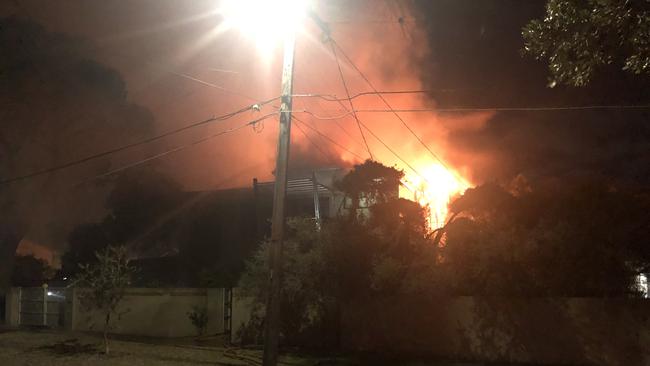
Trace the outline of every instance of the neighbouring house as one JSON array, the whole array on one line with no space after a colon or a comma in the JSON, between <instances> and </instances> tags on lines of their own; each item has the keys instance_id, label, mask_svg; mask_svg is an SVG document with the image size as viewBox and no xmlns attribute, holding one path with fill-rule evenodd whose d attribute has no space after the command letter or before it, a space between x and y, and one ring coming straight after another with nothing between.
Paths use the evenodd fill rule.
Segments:
<instances>
[{"instance_id":1,"label":"neighbouring house","mask_svg":"<svg viewBox=\"0 0 650 366\"><path fill-rule=\"evenodd\" d=\"M134 264L140 269L135 285L148 287L171 286L205 286L228 287L234 285L245 265L245 261L264 238L270 236L274 181L264 182L253 179L252 185L248 187L190 192L178 207L159 218L154 229L150 230L136 241L129 243L134 259ZM289 177L287 187L286 216L311 217L326 220L345 212L348 208L344 194L336 188L336 181L342 178L346 171L340 168L323 169L293 172Z\"/></svg>"}]
</instances>

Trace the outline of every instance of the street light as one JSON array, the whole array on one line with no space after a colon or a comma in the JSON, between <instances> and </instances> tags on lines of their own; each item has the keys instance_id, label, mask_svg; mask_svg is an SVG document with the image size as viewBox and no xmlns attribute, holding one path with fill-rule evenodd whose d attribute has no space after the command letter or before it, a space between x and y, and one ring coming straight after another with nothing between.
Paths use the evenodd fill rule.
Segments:
<instances>
[{"instance_id":1,"label":"street light","mask_svg":"<svg viewBox=\"0 0 650 366\"><path fill-rule=\"evenodd\" d=\"M217 12L223 16L223 23L219 26L224 29L235 29L254 40L258 49L267 54L276 47L279 41L284 39L288 36L293 36L300 27L307 11L307 0L222 0Z\"/></svg>"},{"instance_id":2,"label":"street light","mask_svg":"<svg viewBox=\"0 0 650 366\"><path fill-rule=\"evenodd\" d=\"M282 74L279 134L276 161L270 256L269 297L267 298L263 362L263 366L273 366L277 365L280 318L280 295L282 272L282 253L288 164L290 141L294 55L296 32L307 12L307 2L303 0L223 0L219 9L224 19L223 27L237 29L254 38L259 49L268 51L273 49L277 40L284 40L284 56Z\"/></svg>"}]
</instances>

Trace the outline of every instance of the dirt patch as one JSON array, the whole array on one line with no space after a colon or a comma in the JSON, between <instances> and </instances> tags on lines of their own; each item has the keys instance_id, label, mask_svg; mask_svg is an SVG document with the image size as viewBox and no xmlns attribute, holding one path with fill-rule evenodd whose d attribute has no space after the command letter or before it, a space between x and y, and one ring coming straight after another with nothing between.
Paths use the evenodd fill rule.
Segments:
<instances>
[{"instance_id":1,"label":"dirt patch","mask_svg":"<svg viewBox=\"0 0 650 366\"><path fill-rule=\"evenodd\" d=\"M51 345L45 345L33 348L35 350L47 351L52 353L56 355L65 356L97 354L101 353L99 349L99 345L94 343L81 343L78 339L74 338L72 339L67 339L63 341L55 343Z\"/></svg>"}]
</instances>

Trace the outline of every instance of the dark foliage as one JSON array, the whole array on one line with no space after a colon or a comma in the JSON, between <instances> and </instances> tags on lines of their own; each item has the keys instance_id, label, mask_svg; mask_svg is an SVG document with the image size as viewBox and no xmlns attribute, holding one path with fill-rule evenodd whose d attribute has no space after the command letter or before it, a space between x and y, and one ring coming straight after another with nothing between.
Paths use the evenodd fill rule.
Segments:
<instances>
[{"instance_id":1,"label":"dark foliage","mask_svg":"<svg viewBox=\"0 0 650 366\"><path fill-rule=\"evenodd\" d=\"M13 271L11 281L12 286L23 287L39 287L50 279L53 273L52 268L43 260L30 255L22 256L15 256Z\"/></svg>"},{"instance_id":2,"label":"dark foliage","mask_svg":"<svg viewBox=\"0 0 650 366\"><path fill-rule=\"evenodd\" d=\"M149 131L153 118L147 110L128 101L125 84L118 72L98 63L91 58L90 45L82 40L48 31L43 27L30 21L16 18L0 18L0 96L0 119L2 123L0 130L0 181L38 171L115 147L115 141L133 141ZM12 262L17 245L27 234L49 236L45 232L50 228L69 224L70 217L81 213L66 211L65 215L61 215L61 207L72 201L87 208L93 205L78 202L87 199L91 202L102 195L102 190L95 187L71 190L70 186L88 177L105 171L110 162L106 159L98 159L63 174L51 174L2 186L0 190L0 207L3 213L3 219L0 225L0 287L5 287L11 273Z\"/></svg>"}]
</instances>

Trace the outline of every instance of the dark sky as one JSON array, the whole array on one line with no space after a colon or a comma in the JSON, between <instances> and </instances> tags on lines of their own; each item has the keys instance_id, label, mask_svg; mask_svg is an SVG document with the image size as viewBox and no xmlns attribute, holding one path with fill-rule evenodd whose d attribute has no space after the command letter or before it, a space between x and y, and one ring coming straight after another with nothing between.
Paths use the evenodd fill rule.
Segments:
<instances>
[{"instance_id":1,"label":"dark sky","mask_svg":"<svg viewBox=\"0 0 650 366\"><path fill-rule=\"evenodd\" d=\"M650 103L647 77L633 77L615 69L604 70L588 88L548 87L545 64L521 56L521 27L532 18L543 15L543 0L347 1L322 1L318 10L325 21L332 21L332 35L373 82L382 90L424 89L443 90L426 97L413 95L388 98L395 107L455 106L487 108ZM160 132L214 115L225 113L277 94L279 89L280 49L268 60L260 56L251 42L232 31L210 38L219 18L212 14L216 1L199 0L182 2L169 0L111 1L74 0L63 2L25 1L0 4L0 16L12 16L42 25L49 32L58 32L86 43L90 58L115 70L123 78L127 103L133 103L151 111L151 133ZM647 111L561 111L555 112L481 112L460 114L410 113L402 116L439 155L474 184L490 181L508 182L520 174L533 181L588 174L647 183L650 177L650 128ZM276 137L275 120L267 120L261 130L246 129L155 162L155 166L171 174L190 190L250 184L252 178L271 179ZM295 92L302 93L330 93L344 95L333 58L315 26L310 26L298 37ZM53 205L51 193L39 200L44 208L33 227L56 227L37 236L44 245L60 247L70 226L102 207L103 196L98 193L94 200L62 194ZM360 116L395 150L417 167L435 162L432 157L388 114L365 114ZM359 159L313 134L310 142L294 127L294 166L321 166L357 163ZM331 122L301 117L360 156L366 156L356 126L350 117L340 121L347 133ZM223 127L211 125L111 159L114 167L126 164L160 150L189 142ZM297 100L295 108L312 110L326 116L340 113L338 106L312 100ZM370 138L369 145L381 162L407 169L379 142ZM369 90L349 65L342 64L352 93ZM76 181L91 172L81 169L58 174L59 179ZM384 108L376 98L359 98L356 108ZM46 222L63 206L71 209L64 223ZM178 76L182 73L225 88L227 92ZM222 126L229 127L255 117L251 112ZM93 144L76 153L81 156L97 150ZM398 16L407 18L404 27L397 23ZM315 141L325 153L313 147Z\"/></svg>"},{"instance_id":2,"label":"dark sky","mask_svg":"<svg viewBox=\"0 0 650 366\"><path fill-rule=\"evenodd\" d=\"M461 89L454 92L435 94L434 98L441 106L508 107L578 106L585 105L646 105L650 103L650 81L647 76L639 76L624 72L614 67L599 72L589 87L580 88L561 86L549 89L546 64L521 55L522 44L521 29L530 19L542 17L544 1L489 0L479 1L455 1L420 1L419 6L426 16L422 23L427 29L429 52L421 64L424 83L428 88ZM459 153L458 159L464 160L472 156L481 157L486 163L473 166L473 172L478 180L508 179L520 173L532 180L580 174L596 174L614 178L623 178L647 182L650 178L650 138L649 109L632 111L593 111L519 112L497 113L482 129L450 133L449 142Z\"/></svg>"}]
</instances>

